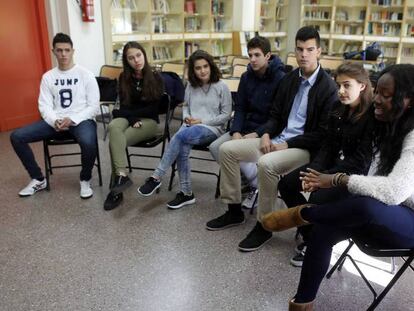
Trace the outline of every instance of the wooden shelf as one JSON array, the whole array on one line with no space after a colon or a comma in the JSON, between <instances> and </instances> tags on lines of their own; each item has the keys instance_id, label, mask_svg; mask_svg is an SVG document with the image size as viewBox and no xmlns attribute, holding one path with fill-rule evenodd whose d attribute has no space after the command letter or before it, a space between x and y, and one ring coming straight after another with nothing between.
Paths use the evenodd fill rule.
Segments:
<instances>
[{"instance_id":1,"label":"wooden shelf","mask_svg":"<svg viewBox=\"0 0 414 311\"><path fill-rule=\"evenodd\" d=\"M101 0L104 27L106 55L107 64L120 64L119 53L126 42L135 41L142 43L146 50L149 62L153 64L159 64L165 62L184 62L188 54L199 48L203 49L212 54L224 53L232 54L233 6L233 0L131 0L123 2L108 0ZM125 8L113 7L114 3L126 3L129 7Z\"/></svg>"},{"instance_id":2,"label":"wooden shelf","mask_svg":"<svg viewBox=\"0 0 414 311\"><path fill-rule=\"evenodd\" d=\"M385 55L384 56L392 61L397 63L401 62L403 51L405 63L411 57L411 62L414 63L414 37L410 37L414 32L414 0L389 0L390 5L380 5L371 0L301 0L301 25L314 25L320 28L320 36L328 46L327 55L341 54L350 50L364 50L371 42L378 42ZM305 12L312 11L313 16L325 15L323 19L319 19L307 18ZM309 4L310 1L315 1L317 4Z\"/></svg>"}]
</instances>

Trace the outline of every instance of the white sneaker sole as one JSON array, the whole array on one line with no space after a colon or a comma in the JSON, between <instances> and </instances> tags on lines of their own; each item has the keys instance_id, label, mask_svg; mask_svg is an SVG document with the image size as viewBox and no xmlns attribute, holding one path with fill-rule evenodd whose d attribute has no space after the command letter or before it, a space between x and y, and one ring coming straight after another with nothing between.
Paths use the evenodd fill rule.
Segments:
<instances>
[{"instance_id":1,"label":"white sneaker sole","mask_svg":"<svg viewBox=\"0 0 414 311\"><path fill-rule=\"evenodd\" d=\"M173 206L172 206L168 204L167 205L168 208L171 209L178 209L184 206L194 204L196 201L195 197L194 199L187 201L184 202L179 205Z\"/></svg>"},{"instance_id":2,"label":"white sneaker sole","mask_svg":"<svg viewBox=\"0 0 414 311\"><path fill-rule=\"evenodd\" d=\"M228 228L231 228L232 227L241 225L245 223L246 219L245 218L242 222L229 224L225 226L218 228L216 228L210 227L206 225L206 229L210 231L217 231L224 230Z\"/></svg>"},{"instance_id":3,"label":"white sneaker sole","mask_svg":"<svg viewBox=\"0 0 414 311\"><path fill-rule=\"evenodd\" d=\"M93 193L87 196L84 196L80 195L80 198L85 200L90 198L93 197Z\"/></svg>"},{"instance_id":4,"label":"white sneaker sole","mask_svg":"<svg viewBox=\"0 0 414 311\"><path fill-rule=\"evenodd\" d=\"M142 193L140 190L140 188L137 189L137 192L141 195L146 197L150 196L154 194L154 192L158 190L162 184L162 182L160 182L153 190L153 191L147 194Z\"/></svg>"},{"instance_id":5,"label":"white sneaker sole","mask_svg":"<svg viewBox=\"0 0 414 311\"><path fill-rule=\"evenodd\" d=\"M238 246L238 250L242 252L252 252L257 250L261 248L272 239L272 236L270 237L265 241L263 243L256 247L249 248L245 248Z\"/></svg>"},{"instance_id":6,"label":"white sneaker sole","mask_svg":"<svg viewBox=\"0 0 414 311\"><path fill-rule=\"evenodd\" d=\"M46 189L47 188L47 184L45 184L44 187L37 189L32 193L22 193L20 192L18 193L19 197L28 197L33 195L38 192Z\"/></svg>"}]
</instances>

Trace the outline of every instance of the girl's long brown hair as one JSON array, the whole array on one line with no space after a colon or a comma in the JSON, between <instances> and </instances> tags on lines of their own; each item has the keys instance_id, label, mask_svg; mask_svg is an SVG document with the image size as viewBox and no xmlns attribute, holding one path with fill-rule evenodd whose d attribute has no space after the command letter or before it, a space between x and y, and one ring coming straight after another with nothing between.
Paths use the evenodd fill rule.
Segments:
<instances>
[{"instance_id":1,"label":"girl's long brown hair","mask_svg":"<svg viewBox=\"0 0 414 311\"><path fill-rule=\"evenodd\" d=\"M344 75L357 81L365 85L365 89L361 91L360 96L360 102L355 111L353 115L351 120L355 122L359 120L369 109L372 104L373 92L371 82L369 78L369 73L364 69L362 64L350 62L345 62L338 67L336 71L335 76Z\"/></svg>"},{"instance_id":2,"label":"girl's long brown hair","mask_svg":"<svg viewBox=\"0 0 414 311\"><path fill-rule=\"evenodd\" d=\"M130 93L134 75L135 71L129 64L127 58L127 51L131 48L139 49L143 53L145 61L144 66L142 70L143 79L142 90L142 98L146 101L150 101L159 100L163 94L164 88L161 78L158 75L158 80L157 78L148 62L147 55L145 50L142 45L134 41L132 41L125 44L122 55L123 71L120 77L120 87L125 104L131 104L130 99L131 95Z\"/></svg>"}]
</instances>

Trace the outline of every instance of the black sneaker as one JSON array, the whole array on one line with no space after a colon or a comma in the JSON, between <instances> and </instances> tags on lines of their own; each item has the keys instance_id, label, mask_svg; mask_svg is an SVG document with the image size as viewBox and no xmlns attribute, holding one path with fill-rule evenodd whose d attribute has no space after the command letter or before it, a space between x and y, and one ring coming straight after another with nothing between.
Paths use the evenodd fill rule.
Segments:
<instances>
[{"instance_id":1,"label":"black sneaker","mask_svg":"<svg viewBox=\"0 0 414 311\"><path fill-rule=\"evenodd\" d=\"M186 205L194 204L196 200L195 199L194 194L189 195L185 195L184 193L180 191L176 196L175 199L167 203L167 207L170 209L178 209Z\"/></svg>"},{"instance_id":2,"label":"black sneaker","mask_svg":"<svg viewBox=\"0 0 414 311\"><path fill-rule=\"evenodd\" d=\"M213 231L221 230L224 229L242 224L245 222L244 213L238 214L236 215L229 212L231 211L226 211L226 213L221 216L210 221L206 223L206 229Z\"/></svg>"},{"instance_id":3,"label":"black sneaker","mask_svg":"<svg viewBox=\"0 0 414 311\"><path fill-rule=\"evenodd\" d=\"M120 204L123 200L123 193L119 193L117 194L111 191L108 195L104 203L104 210L110 210L114 209L120 205Z\"/></svg>"},{"instance_id":4,"label":"black sneaker","mask_svg":"<svg viewBox=\"0 0 414 311\"><path fill-rule=\"evenodd\" d=\"M261 247L268 241L272 238L272 232L265 230L260 222L257 222L255 226L252 231L248 234L246 238L239 243L238 247L240 251L248 252L257 250Z\"/></svg>"},{"instance_id":5,"label":"black sneaker","mask_svg":"<svg viewBox=\"0 0 414 311\"><path fill-rule=\"evenodd\" d=\"M116 176L111 188L111 191L117 194L121 193L133 184L131 180L128 176L116 175L118 176Z\"/></svg>"},{"instance_id":6,"label":"black sneaker","mask_svg":"<svg viewBox=\"0 0 414 311\"><path fill-rule=\"evenodd\" d=\"M150 178L147 178L145 184L138 188L138 193L144 196L149 196L153 194L161 185L162 184L160 180L156 180L156 179L152 177L148 177Z\"/></svg>"},{"instance_id":7,"label":"black sneaker","mask_svg":"<svg viewBox=\"0 0 414 311\"><path fill-rule=\"evenodd\" d=\"M306 243L304 242L302 242L295 247L295 252L296 254L300 254L303 250L304 253L306 250Z\"/></svg>"},{"instance_id":8,"label":"black sneaker","mask_svg":"<svg viewBox=\"0 0 414 311\"><path fill-rule=\"evenodd\" d=\"M296 267L302 267L305 255L306 249L306 244L304 243L300 243L295 249L296 255L290 259L291 266L292 265Z\"/></svg>"}]
</instances>

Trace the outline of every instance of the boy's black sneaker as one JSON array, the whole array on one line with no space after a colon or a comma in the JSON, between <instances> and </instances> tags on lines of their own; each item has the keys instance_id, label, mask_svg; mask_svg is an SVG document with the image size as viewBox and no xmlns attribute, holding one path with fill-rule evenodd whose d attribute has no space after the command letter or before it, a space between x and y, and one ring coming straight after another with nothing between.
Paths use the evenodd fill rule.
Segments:
<instances>
[{"instance_id":1,"label":"boy's black sneaker","mask_svg":"<svg viewBox=\"0 0 414 311\"><path fill-rule=\"evenodd\" d=\"M167 203L167 207L170 209L178 209L186 205L194 204L195 202L196 201L193 193L190 195L186 195L182 192L181 191L176 195L175 199Z\"/></svg>"},{"instance_id":2,"label":"boy's black sneaker","mask_svg":"<svg viewBox=\"0 0 414 311\"><path fill-rule=\"evenodd\" d=\"M150 178L147 178L145 184L138 188L138 193L144 196L151 196L161 185L162 184L160 180L156 180L156 179L152 177L148 177Z\"/></svg>"},{"instance_id":3,"label":"boy's black sneaker","mask_svg":"<svg viewBox=\"0 0 414 311\"><path fill-rule=\"evenodd\" d=\"M215 231L225 229L234 226L240 225L244 223L245 221L244 214L243 212L235 214L236 213L231 213L230 211L226 211L226 213L221 216L210 221L206 223L206 229L213 231Z\"/></svg>"},{"instance_id":4,"label":"boy's black sneaker","mask_svg":"<svg viewBox=\"0 0 414 311\"><path fill-rule=\"evenodd\" d=\"M306 243L304 242L302 242L298 244L295 248L295 252L296 254L300 254L301 252L305 252L306 250Z\"/></svg>"},{"instance_id":5,"label":"boy's black sneaker","mask_svg":"<svg viewBox=\"0 0 414 311\"><path fill-rule=\"evenodd\" d=\"M272 238L272 232L265 230L260 222L257 222L255 226L252 231L248 234L246 238L239 243L238 247L240 251L247 252L254 251L260 248L268 241Z\"/></svg>"},{"instance_id":6,"label":"boy's black sneaker","mask_svg":"<svg viewBox=\"0 0 414 311\"><path fill-rule=\"evenodd\" d=\"M110 210L114 209L120 205L120 204L123 200L123 193L119 193L117 194L111 191L108 195L104 203L104 210Z\"/></svg>"},{"instance_id":7,"label":"boy's black sneaker","mask_svg":"<svg viewBox=\"0 0 414 311\"><path fill-rule=\"evenodd\" d=\"M296 267L302 267L305 255L306 249L306 244L304 243L300 243L295 249L296 255L290 259L291 266L292 265Z\"/></svg>"},{"instance_id":8,"label":"boy's black sneaker","mask_svg":"<svg viewBox=\"0 0 414 311\"><path fill-rule=\"evenodd\" d=\"M133 184L131 180L128 176L117 175L115 178L111 188L111 191L117 194L121 193Z\"/></svg>"}]
</instances>

